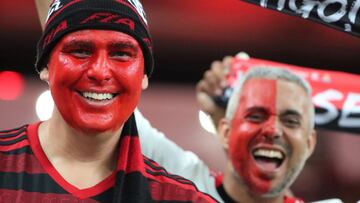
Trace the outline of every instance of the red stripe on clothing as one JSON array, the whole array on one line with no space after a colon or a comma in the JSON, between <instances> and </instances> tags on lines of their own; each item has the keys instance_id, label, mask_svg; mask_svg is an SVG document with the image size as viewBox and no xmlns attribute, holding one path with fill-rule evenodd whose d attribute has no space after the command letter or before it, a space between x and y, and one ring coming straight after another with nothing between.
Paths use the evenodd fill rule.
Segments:
<instances>
[{"instance_id":1,"label":"red stripe on clothing","mask_svg":"<svg viewBox=\"0 0 360 203\"><path fill-rule=\"evenodd\" d=\"M0 152L5 152L15 150L29 145L29 141L26 139L25 139L21 141L13 144L11 145L4 146L0 146Z\"/></svg>"},{"instance_id":2,"label":"red stripe on clothing","mask_svg":"<svg viewBox=\"0 0 360 203\"><path fill-rule=\"evenodd\" d=\"M216 188L220 187L220 186L223 182L224 178L224 174L222 173L218 173L220 174L216 174L214 175L215 179Z\"/></svg>"},{"instance_id":3,"label":"red stripe on clothing","mask_svg":"<svg viewBox=\"0 0 360 203\"><path fill-rule=\"evenodd\" d=\"M165 175L153 175L149 173L145 173L144 176L150 179L154 180L158 182L166 183L170 183L175 185L184 189L188 189L196 191L195 187L193 183L189 181L188 183L182 183L178 180L174 178L165 176L166 173L163 174ZM183 180L185 180L184 178Z\"/></svg>"},{"instance_id":4,"label":"red stripe on clothing","mask_svg":"<svg viewBox=\"0 0 360 203\"><path fill-rule=\"evenodd\" d=\"M79 199L69 194L63 194L47 193L29 192L21 190L19 191L12 190L0 189L0 202L8 203L15 202L37 203L47 202L56 203L64 202L69 203L100 203L100 202L90 199L79 200Z\"/></svg>"},{"instance_id":5,"label":"red stripe on clothing","mask_svg":"<svg viewBox=\"0 0 360 203\"><path fill-rule=\"evenodd\" d=\"M126 135L127 136L121 135L125 137L121 138L119 149L119 153L117 171L125 171L125 173L129 173L137 171L143 174L144 174L144 164L140 146L139 138L134 136Z\"/></svg>"},{"instance_id":6,"label":"red stripe on clothing","mask_svg":"<svg viewBox=\"0 0 360 203\"><path fill-rule=\"evenodd\" d=\"M164 168L154 161L149 159L146 157L143 158L151 162L154 167L151 166L145 163L145 167L146 169L151 171L155 173L159 173L164 175L163 176L172 180L176 180L178 182L176 183L184 184L188 184L193 185L195 184L191 181L182 177L182 176L175 175L167 172L165 168ZM151 175L154 177L158 177L159 175L157 176L150 174ZM160 169L153 168L156 167ZM187 183L184 183L185 182Z\"/></svg>"},{"instance_id":7,"label":"red stripe on clothing","mask_svg":"<svg viewBox=\"0 0 360 203\"><path fill-rule=\"evenodd\" d=\"M34 156L35 155L29 154L24 153L22 154L17 154L19 155L13 154L9 155L5 154L0 154L0 171L3 172L17 172L15 173L25 172L30 174L45 173L44 169L41 166Z\"/></svg>"},{"instance_id":8,"label":"red stripe on clothing","mask_svg":"<svg viewBox=\"0 0 360 203\"><path fill-rule=\"evenodd\" d=\"M161 182L152 181L150 182L149 183L151 190L150 190L152 198L156 201L160 201L160 200L164 201L168 200L183 201L190 201L200 203L202 203L217 202L214 200L209 196L205 194L198 192L196 194L194 188L185 189L171 183L165 184L167 183Z\"/></svg>"},{"instance_id":9,"label":"red stripe on clothing","mask_svg":"<svg viewBox=\"0 0 360 203\"><path fill-rule=\"evenodd\" d=\"M15 136L13 136L6 138L0 138L1 143L2 142L14 140L26 134L25 130L24 132L22 132ZM11 133L7 133L4 135L9 134L13 134Z\"/></svg>"},{"instance_id":10,"label":"red stripe on clothing","mask_svg":"<svg viewBox=\"0 0 360 203\"><path fill-rule=\"evenodd\" d=\"M16 133L23 130L23 127L19 129L14 129L6 131L0 131L0 136L3 136L4 135Z\"/></svg>"},{"instance_id":11,"label":"red stripe on clothing","mask_svg":"<svg viewBox=\"0 0 360 203\"><path fill-rule=\"evenodd\" d=\"M151 188L151 192L152 196L155 200L172 200L185 201L190 199L195 202L217 202L213 198L205 194L198 191L196 187L192 182L182 178L179 180L175 178L164 176L168 173L164 173L164 175L154 175L146 173L142 175L154 181L148 181ZM151 167L145 164L146 169L152 169ZM188 183L182 183L178 181L188 181Z\"/></svg>"}]
</instances>

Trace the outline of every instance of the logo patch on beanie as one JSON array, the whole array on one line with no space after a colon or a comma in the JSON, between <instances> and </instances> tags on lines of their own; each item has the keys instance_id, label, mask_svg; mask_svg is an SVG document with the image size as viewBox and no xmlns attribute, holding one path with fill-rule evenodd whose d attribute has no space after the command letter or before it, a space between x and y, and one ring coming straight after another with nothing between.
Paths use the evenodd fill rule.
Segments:
<instances>
[{"instance_id":1,"label":"logo patch on beanie","mask_svg":"<svg viewBox=\"0 0 360 203\"><path fill-rule=\"evenodd\" d=\"M87 17L79 23L81 24L85 24L89 22L106 23L124 24L124 25L128 26L131 30L135 30L135 23L129 18L125 18L120 16L116 14L103 12L97 12L99 13L94 13Z\"/></svg>"},{"instance_id":2,"label":"logo patch on beanie","mask_svg":"<svg viewBox=\"0 0 360 203\"><path fill-rule=\"evenodd\" d=\"M47 22L49 18L53 13L57 11L63 6L60 0L55 0L51 5L49 9L47 17L45 22Z\"/></svg>"},{"instance_id":3,"label":"logo patch on beanie","mask_svg":"<svg viewBox=\"0 0 360 203\"><path fill-rule=\"evenodd\" d=\"M148 25L145 12L141 3L139 0L127 0L137 11L138 13L146 24L147 25Z\"/></svg>"}]
</instances>

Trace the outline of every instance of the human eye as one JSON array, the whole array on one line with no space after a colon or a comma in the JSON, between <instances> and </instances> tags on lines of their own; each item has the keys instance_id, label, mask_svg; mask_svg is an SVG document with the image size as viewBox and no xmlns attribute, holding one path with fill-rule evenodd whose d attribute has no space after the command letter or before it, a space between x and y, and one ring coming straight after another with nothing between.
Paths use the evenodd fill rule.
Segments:
<instances>
[{"instance_id":1,"label":"human eye","mask_svg":"<svg viewBox=\"0 0 360 203\"><path fill-rule=\"evenodd\" d=\"M90 50L84 49L72 49L74 50L70 50L68 53L73 56L77 58L86 58L90 56L91 56L92 52Z\"/></svg>"},{"instance_id":2,"label":"human eye","mask_svg":"<svg viewBox=\"0 0 360 203\"><path fill-rule=\"evenodd\" d=\"M267 117L265 113L264 112L260 112L258 111L256 112L252 112L248 113L245 117L246 120L253 123L260 123L264 121L265 119L266 121L266 117Z\"/></svg>"},{"instance_id":3,"label":"human eye","mask_svg":"<svg viewBox=\"0 0 360 203\"><path fill-rule=\"evenodd\" d=\"M301 124L300 118L294 115L287 115L289 116L284 116L281 120L284 124L286 126L290 128L295 128L300 126Z\"/></svg>"},{"instance_id":4,"label":"human eye","mask_svg":"<svg viewBox=\"0 0 360 203\"><path fill-rule=\"evenodd\" d=\"M131 52L127 51L113 51L111 52L110 53L110 57L116 60L127 61L131 59L133 55Z\"/></svg>"},{"instance_id":5,"label":"human eye","mask_svg":"<svg viewBox=\"0 0 360 203\"><path fill-rule=\"evenodd\" d=\"M80 58L80 59L89 57L93 54L94 50L95 49L93 44L91 42L83 41L71 41L69 42L65 42L62 48L62 52L68 55L72 56L76 58Z\"/></svg>"}]
</instances>

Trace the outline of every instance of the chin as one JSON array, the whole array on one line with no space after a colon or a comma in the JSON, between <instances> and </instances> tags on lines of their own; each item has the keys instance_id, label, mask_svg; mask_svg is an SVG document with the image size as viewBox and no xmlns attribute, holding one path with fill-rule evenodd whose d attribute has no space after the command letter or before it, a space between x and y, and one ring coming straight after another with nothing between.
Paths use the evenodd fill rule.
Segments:
<instances>
[{"instance_id":1,"label":"chin","mask_svg":"<svg viewBox=\"0 0 360 203\"><path fill-rule=\"evenodd\" d=\"M283 178L282 179L275 182L275 180L272 185L273 185L269 190L269 191L261 195L264 197L269 198L279 197L277 196L285 194L285 191L290 188L290 187L296 178L295 174L287 174L287 176Z\"/></svg>"},{"instance_id":2,"label":"chin","mask_svg":"<svg viewBox=\"0 0 360 203\"><path fill-rule=\"evenodd\" d=\"M248 182L243 182L243 184L247 187L249 192L258 197L267 199L270 198L275 198L280 196L281 195L285 194L286 189L290 186L291 182L289 182L288 178L284 177L280 177L270 180L264 180L263 178L259 177L254 177L254 175L252 180Z\"/></svg>"},{"instance_id":3,"label":"chin","mask_svg":"<svg viewBox=\"0 0 360 203\"><path fill-rule=\"evenodd\" d=\"M286 188L280 187L282 188L278 187L274 187L276 188L271 188L270 191L263 194L260 196L267 198L273 198L277 197L282 194L284 194Z\"/></svg>"},{"instance_id":4,"label":"chin","mask_svg":"<svg viewBox=\"0 0 360 203\"><path fill-rule=\"evenodd\" d=\"M122 125L117 125L107 124L99 125L99 123L81 123L74 126L73 127L77 130L84 133L92 135L96 134L109 133L119 130Z\"/></svg>"}]
</instances>

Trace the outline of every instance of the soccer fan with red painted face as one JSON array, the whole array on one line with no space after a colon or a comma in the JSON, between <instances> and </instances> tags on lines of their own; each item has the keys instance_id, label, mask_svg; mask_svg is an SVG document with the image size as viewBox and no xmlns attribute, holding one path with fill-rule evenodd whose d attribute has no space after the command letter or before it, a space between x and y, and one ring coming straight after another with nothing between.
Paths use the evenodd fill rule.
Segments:
<instances>
[{"instance_id":1,"label":"soccer fan with red painted face","mask_svg":"<svg viewBox=\"0 0 360 203\"><path fill-rule=\"evenodd\" d=\"M240 82L232 95L227 108L225 118L220 120L218 132L228 155L228 162L224 174L223 187L230 198L238 202L289 202L284 192L295 180L313 151L316 143L316 133L314 129L314 108L311 101L310 87L303 79L283 69L260 68L250 70Z\"/></svg>"},{"instance_id":2,"label":"soccer fan with red painted face","mask_svg":"<svg viewBox=\"0 0 360 203\"><path fill-rule=\"evenodd\" d=\"M138 102L142 90L147 87L148 80L147 76L151 74L153 67L151 40L144 12L140 3L136 0L55 0L51 5L44 32L38 44L36 68L40 73L41 79L48 82L55 104L52 117L48 120L0 132L0 202L144 202L215 202L211 197L198 191L191 181L169 174L155 162L142 155L133 111Z\"/></svg>"},{"instance_id":3,"label":"soccer fan with red painted face","mask_svg":"<svg viewBox=\"0 0 360 203\"><path fill-rule=\"evenodd\" d=\"M311 155L316 144L316 133L314 129L314 108L311 101L311 89L306 81L286 70L266 67L268 68L251 69L238 83L226 110L226 116L219 116L218 135L227 155L227 164L223 173L214 176L206 164L191 152L186 152L170 141L163 135L155 130L151 130L149 122L140 120L140 132L144 150L154 159L159 161L172 172L182 175L193 180L201 190L210 194L221 202L230 203L234 202L279 203L302 203L303 199L294 197L289 192L289 188L301 171L306 161ZM215 87L221 88L221 85L210 84L219 79L210 75L222 71L216 68L217 63L213 63L213 68L210 73L208 72L198 86L198 91L204 91L203 85L207 86L206 95L211 101L210 92L216 92ZM159 150L152 149L151 145L145 145L150 142L163 146ZM321 202L342 202L339 200L326 200ZM204 104L201 109L207 109Z\"/></svg>"}]
</instances>

